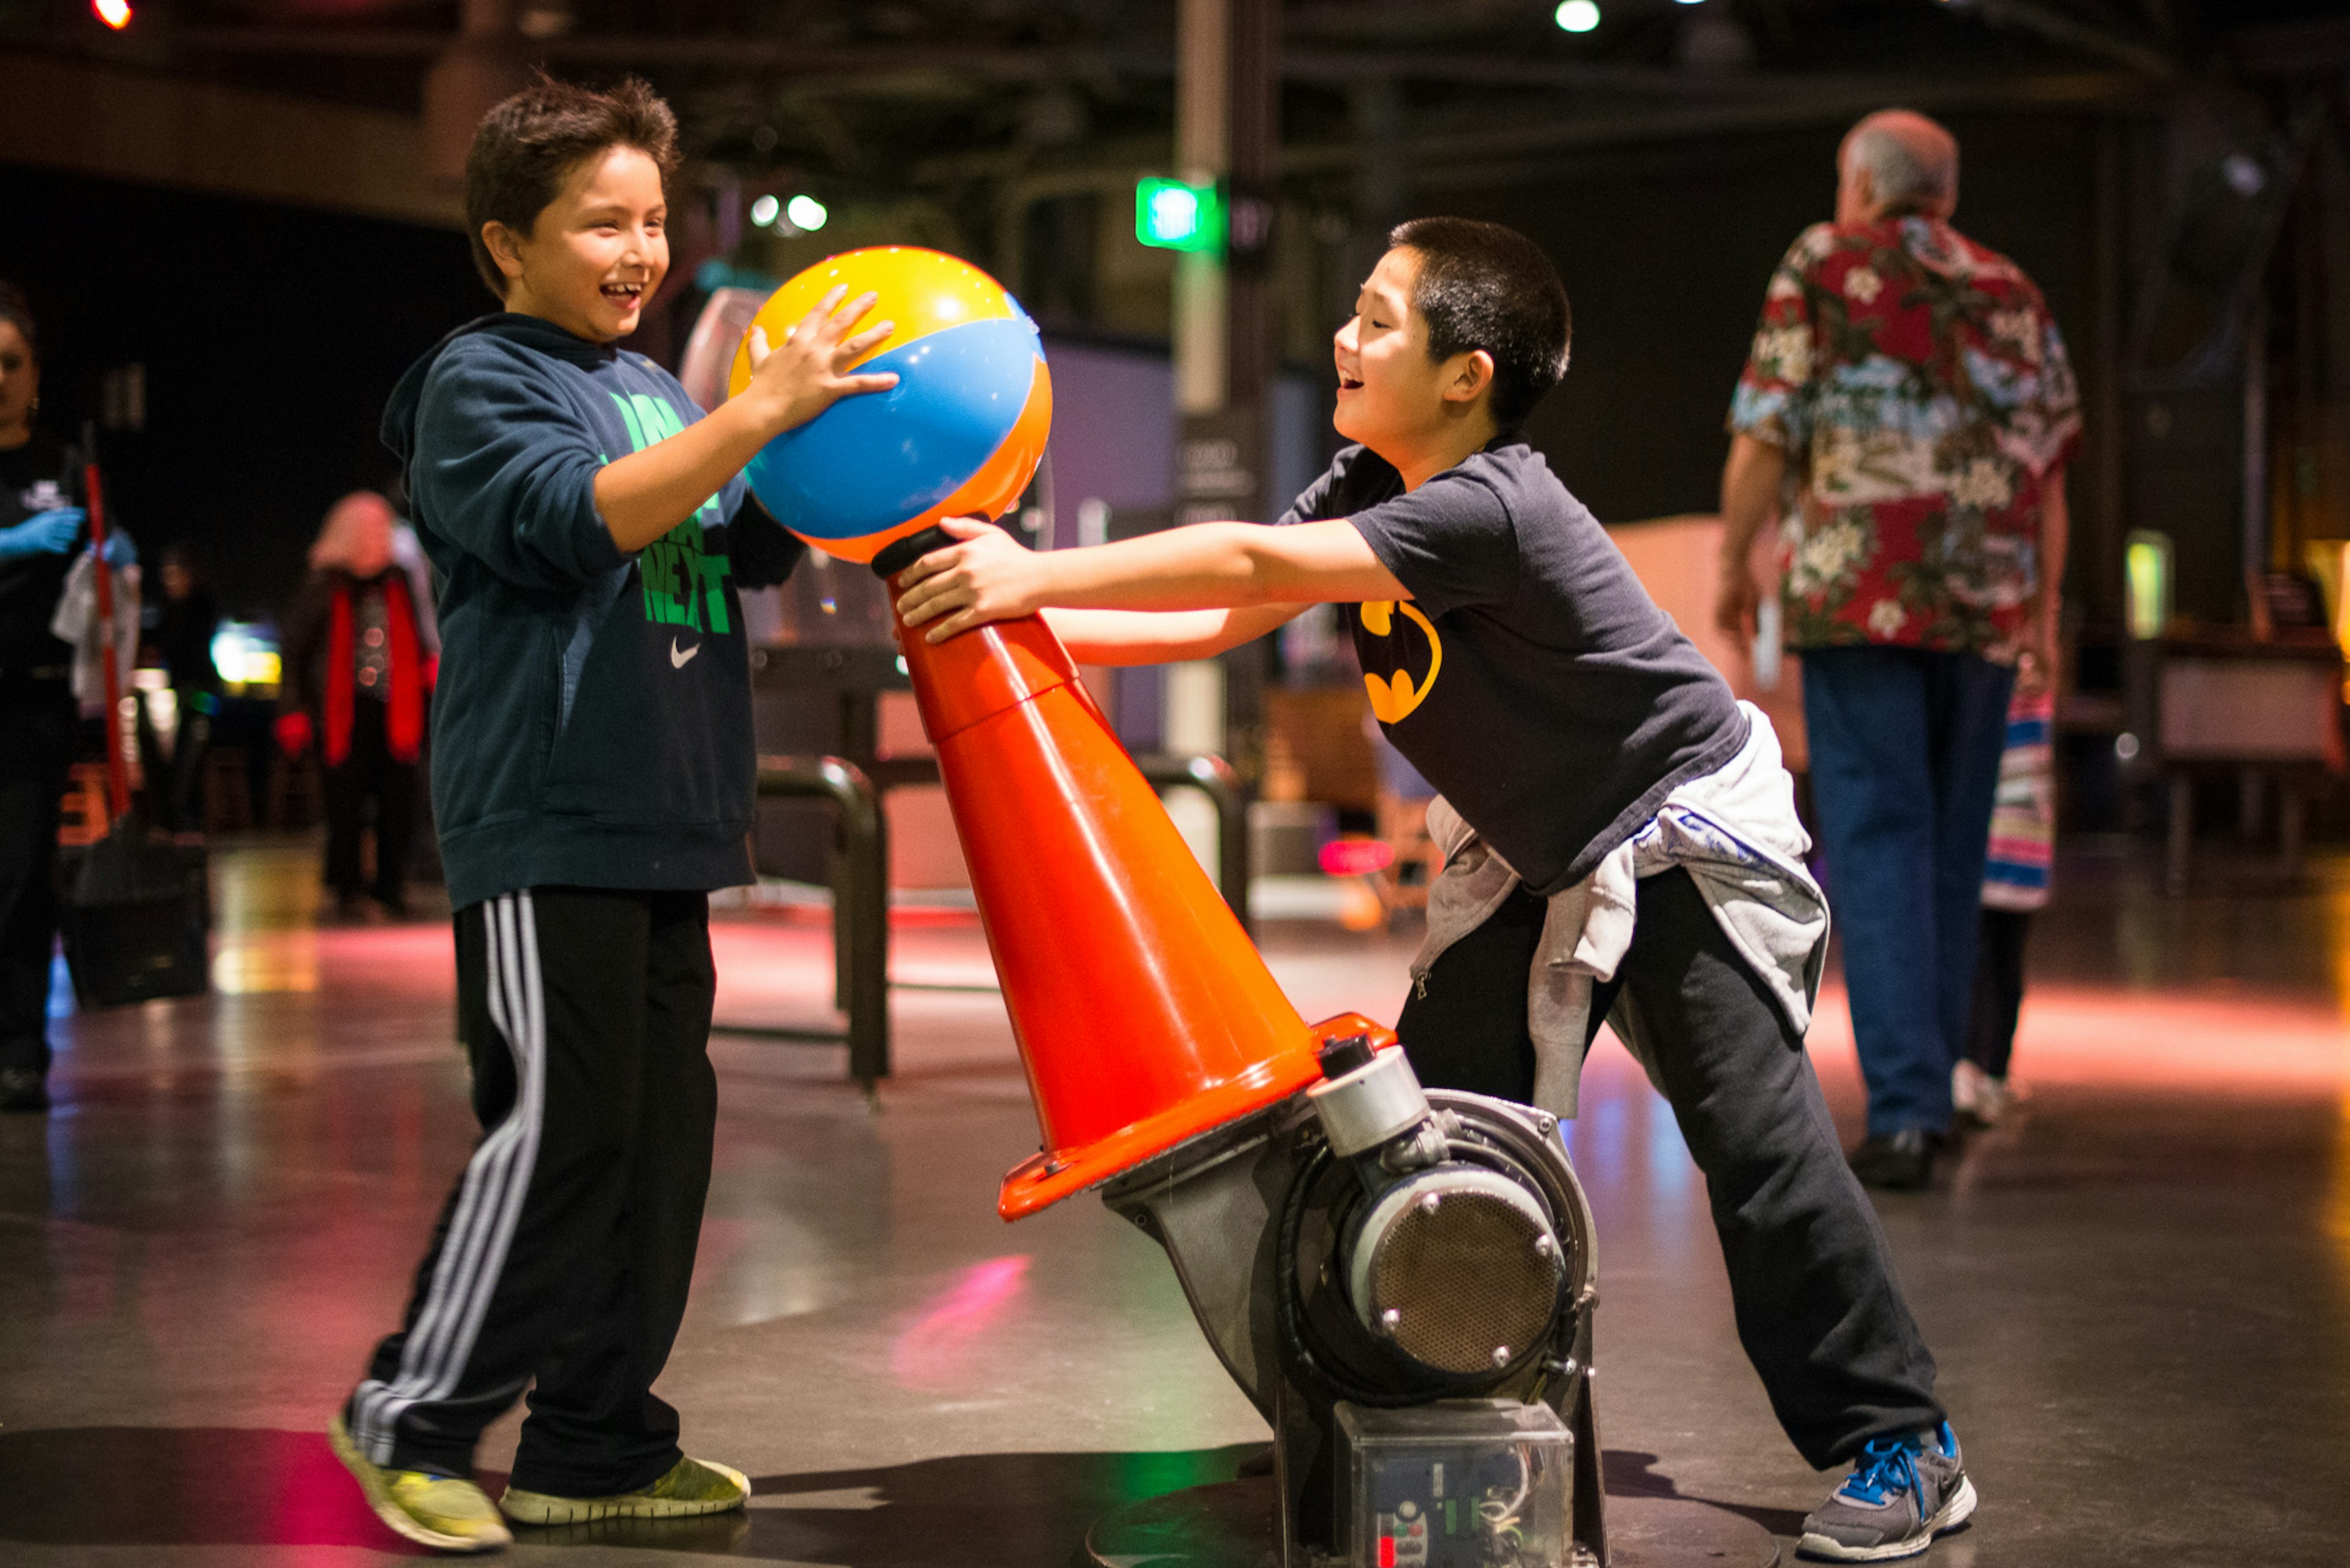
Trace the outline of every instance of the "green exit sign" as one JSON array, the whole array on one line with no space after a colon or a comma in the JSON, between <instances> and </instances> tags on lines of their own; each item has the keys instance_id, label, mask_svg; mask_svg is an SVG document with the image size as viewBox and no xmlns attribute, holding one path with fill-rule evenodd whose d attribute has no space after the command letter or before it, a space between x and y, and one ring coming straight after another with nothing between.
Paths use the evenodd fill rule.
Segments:
<instances>
[{"instance_id":1,"label":"green exit sign","mask_svg":"<svg viewBox=\"0 0 2350 1568\"><path fill-rule=\"evenodd\" d=\"M1181 251L1209 251L1220 248L1223 239L1223 201L1215 185L1196 186L1173 179L1146 178L1138 182L1136 192L1136 237L1145 245Z\"/></svg>"}]
</instances>

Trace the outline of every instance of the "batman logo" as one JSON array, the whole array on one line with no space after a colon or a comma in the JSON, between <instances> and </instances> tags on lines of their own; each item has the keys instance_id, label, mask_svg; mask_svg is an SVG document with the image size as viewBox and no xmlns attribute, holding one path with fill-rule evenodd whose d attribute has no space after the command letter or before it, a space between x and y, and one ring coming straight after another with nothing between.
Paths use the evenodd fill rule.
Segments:
<instances>
[{"instance_id":1,"label":"batman logo","mask_svg":"<svg viewBox=\"0 0 2350 1568\"><path fill-rule=\"evenodd\" d=\"M1388 674L1366 671L1364 678L1374 714L1383 724L1398 724L1425 701L1440 670L1442 653L1440 639L1430 620L1412 603L1402 601L1370 601L1358 605L1362 628L1373 638L1388 639ZM1416 680L1409 667L1418 662L1412 642L1424 639L1426 650L1426 672ZM1399 633L1395 619L1398 611L1419 631L1418 639ZM1376 662L1367 648L1365 663Z\"/></svg>"}]
</instances>

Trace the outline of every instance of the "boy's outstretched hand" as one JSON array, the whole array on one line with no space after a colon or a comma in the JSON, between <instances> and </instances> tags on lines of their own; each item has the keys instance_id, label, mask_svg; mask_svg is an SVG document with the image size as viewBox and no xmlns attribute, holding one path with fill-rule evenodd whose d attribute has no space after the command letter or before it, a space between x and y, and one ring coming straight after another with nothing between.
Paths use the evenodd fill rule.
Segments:
<instances>
[{"instance_id":1,"label":"boy's outstretched hand","mask_svg":"<svg viewBox=\"0 0 2350 1568\"><path fill-rule=\"evenodd\" d=\"M847 374L843 368L889 335L895 324L886 319L859 332L853 329L879 299L869 291L843 306L846 288L836 286L789 332L782 345L770 347L764 327L752 327L747 347L754 376L739 397L751 402L771 437L806 423L844 396L889 389L899 382L894 372Z\"/></svg>"},{"instance_id":2,"label":"boy's outstretched hand","mask_svg":"<svg viewBox=\"0 0 2350 1568\"><path fill-rule=\"evenodd\" d=\"M886 390L899 381L894 373L847 373L847 363L885 338L894 325L887 320L858 332L856 326L877 301L869 292L842 306L845 289L837 286L772 350L762 330L754 329L747 348L754 372L744 389L702 420L600 468L594 480L594 503L614 543L623 553L638 552L693 514L775 437L815 418L844 396Z\"/></svg>"},{"instance_id":3,"label":"boy's outstretched hand","mask_svg":"<svg viewBox=\"0 0 2350 1568\"><path fill-rule=\"evenodd\" d=\"M898 613L907 627L927 627L925 640L934 645L977 626L1034 613L1040 607L1045 559L1012 539L1003 529L979 518L948 518L939 527L960 542L922 556L898 576Z\"/></svg>"}]
</instances>

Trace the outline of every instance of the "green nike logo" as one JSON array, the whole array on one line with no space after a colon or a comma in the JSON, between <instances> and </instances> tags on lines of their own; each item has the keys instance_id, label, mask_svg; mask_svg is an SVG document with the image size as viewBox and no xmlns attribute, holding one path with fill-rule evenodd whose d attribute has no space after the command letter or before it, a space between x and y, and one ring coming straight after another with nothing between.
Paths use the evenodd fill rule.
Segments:
<instances>
[{"instance_id":1,"label":"green nike logo","mask_svg":"<svg viewBox=\"0 0 2350 1568\"><path fill-rule=\"evenodd\" d=\"M639 553L639 565L646 620L651 624L680 626L722 635L731 630L723 582L731 574L731 559L705 549L703 520L722 522L719 498L714 494L691 516ZM663 400L649 395L611 393L636 452L682 431L676 410Z\"/></svg>"}]
</instances>

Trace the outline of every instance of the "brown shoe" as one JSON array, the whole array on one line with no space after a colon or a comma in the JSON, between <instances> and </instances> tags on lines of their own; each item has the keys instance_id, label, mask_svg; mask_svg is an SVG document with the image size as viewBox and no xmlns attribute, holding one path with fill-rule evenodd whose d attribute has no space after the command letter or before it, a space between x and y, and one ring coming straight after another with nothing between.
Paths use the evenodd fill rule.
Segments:
<instances>
[{"instance_id":1,"label":"brown shoe","mask_svg":"<svg viewBox=\"0 0 2350 1568\"><path fill-rule=\"evenodd\" d=\"M46 1088L46 1075L40 1070L29 1068L0 1068L0 1113L44 1113L51 1107L51 1101Z\"/></svg>"},{"instance_id":2,"label":"brown shoe","mask_svg":"<svg viewBox=\"0 0 2350 1568\"><path fill-rule=\"evenodd\" d=\"M1847 1155L1847 1163L1864 1186L1885 1190L1908 1191L1921 1190L1930 1186L1936 1159L1946 1141L1946 1135L1914 1127L1891 1134L1871 1134Z\"/></svg>"}]
</instances>

